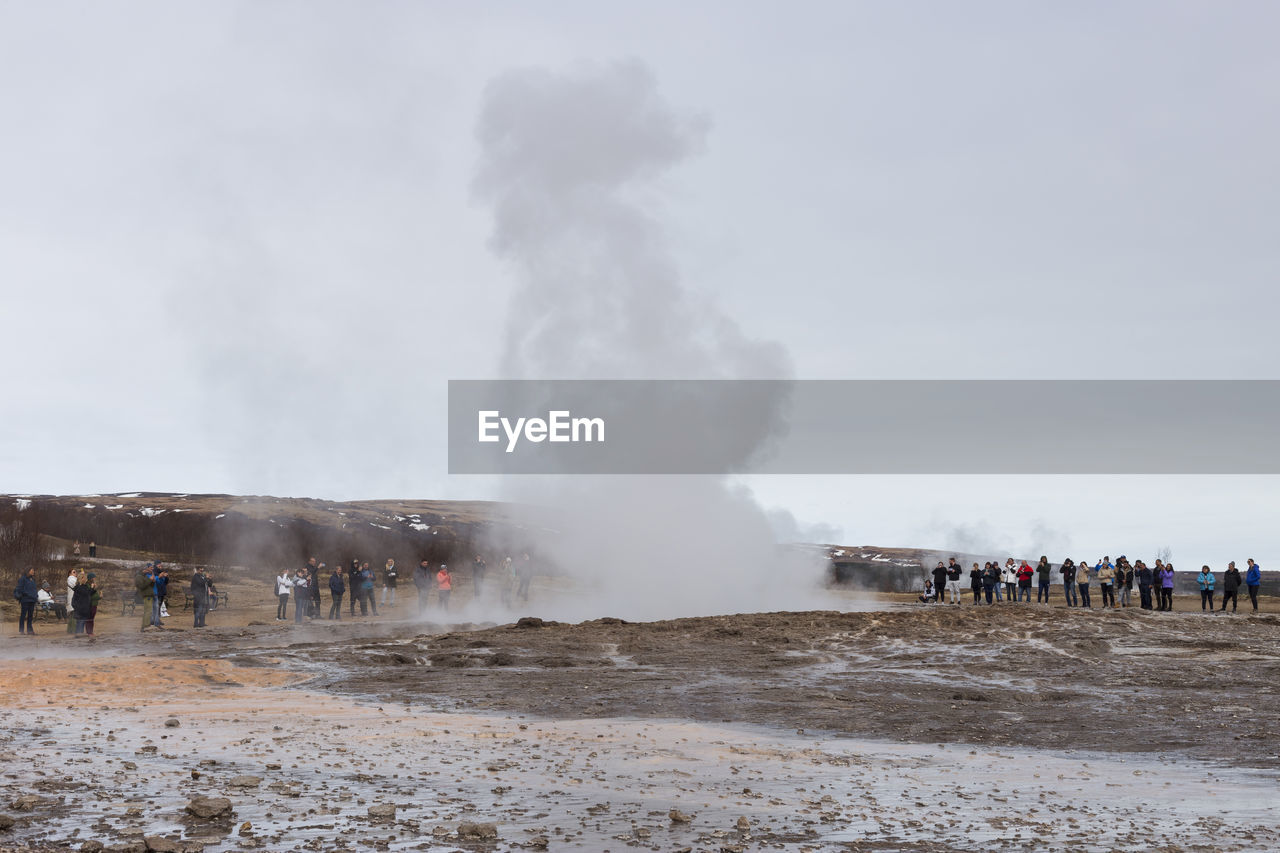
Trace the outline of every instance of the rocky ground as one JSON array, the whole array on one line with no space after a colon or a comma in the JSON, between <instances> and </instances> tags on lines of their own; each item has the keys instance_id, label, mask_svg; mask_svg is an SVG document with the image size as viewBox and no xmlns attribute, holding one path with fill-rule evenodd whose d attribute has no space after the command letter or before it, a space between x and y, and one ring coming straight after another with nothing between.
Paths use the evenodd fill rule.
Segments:
<instances>
[{"instance_id":1,"label":"rocky ground","mask_svg":"<svg viewBox=\"0 0 1280 853\"><path fill-rule=\"evenodd\" d=\"M8 756L0 781L0 842L21 849L509 850L528 849L623 850L1270 850L1280 846L1276 784L1280 769L1280 618L1276 615L1072 611L1065 608L897 606L875 611L757 614L633 624L605 619L570 626L527 619L504 626L443 625L392 619L305 625L255 621L205 630L104 634L96 642L5 638L0 658L0 747Z\"/></svg>"}]
</instances>

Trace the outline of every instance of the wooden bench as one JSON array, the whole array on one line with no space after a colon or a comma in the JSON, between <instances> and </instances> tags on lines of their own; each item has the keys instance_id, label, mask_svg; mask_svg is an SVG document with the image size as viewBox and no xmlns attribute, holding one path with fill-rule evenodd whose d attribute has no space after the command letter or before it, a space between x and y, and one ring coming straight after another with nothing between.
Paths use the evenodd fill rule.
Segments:
<instances>
[{"instance_id":1,"label":"wooden bench","mask_svg":"<svg viewBox=\"0 0 1280 853\"><path fill-rule=\"evenodd\" d=\"M54 595L53 602L37 603L34 616L41 619L48 618L57 618L55 605L59 605L63 604L63 598Z\"/></svg>"},{"instance_id":2,"label":"wooden bench","mask_svg":"<svg viewBox=\"0 0 1280 853\"><path fill-rule=\"evenodd\" d=\"M210 610L215 610L221 607L225 607L229 606L229 594L225 592L218 592L210 595ZM184 594L184 611L192 609L194 602L194 597L190 592Z\"/></svg>"}]
</instances>

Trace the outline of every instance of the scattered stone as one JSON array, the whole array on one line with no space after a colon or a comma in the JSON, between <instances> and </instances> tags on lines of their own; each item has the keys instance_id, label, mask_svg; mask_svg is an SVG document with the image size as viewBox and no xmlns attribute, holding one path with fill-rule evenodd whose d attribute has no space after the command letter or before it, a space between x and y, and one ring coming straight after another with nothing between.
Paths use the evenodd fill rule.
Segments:
<instances>
[{"instance_id":1,"label":"scattered stone","mask_svg":"<svg viewBox=\"0 0 1280 853\"><path fill-rule=\"evenodd\" d=\"M537 628L541 628L545 626L544 620L536 617L521 617L516 623L514 627L524 629Z\"/></svg>"},{"instance_id":2,"label":"scattered stone","mask_svg":"<svg viewBox=\"0 0 1280 853\"><path fill-rule=\"evenodd\" d=\"M16 821L12 816L5 814L0 814L0 831L8 830L13 827Z\"/></svg>"},{"instance_id":3,"label":"scattered stone","mask_svg":"<svg viewBox=\"0 0 1280 853\"><path fill-rule=\"evenodd\" d=\"M751 823L748 817L742 816L737 819L736 825L739 830L745 831L750 829Z\"/></svg>"},{"instance_id":4,"label":"scattered stone","mask_svg":"<svg viewBox=\"0 0 1280 853\"><path fill-rule=\"evenodd\" d=\"M176 717L172 717L167 719L164 723L165 727L171 728L175 728L180 726L180 722Z\"/></svg>"},{"instance_id":5,"label":"scattered stone","mask_svg":"<svg viewBox=\"0 0 1280 853\"><path fill-rule=\"evenodd\" d=\"M252 823L246 820L238 829L238 834L242 836L248 836L252 835Z\"/></svg>"},{"instance_id":6,"label":"scattered stone","mask_svg":"<svg viewBox=\"0 0 1280 853\"><path fill-rule=\"evenodd\" d=\"M194 840L175 839L161 836L144 836L143 841L147 853L202 853L204 846L202 842Z\"/></svg>"},{"instance_id":7,"label":"scattered stone","mask_svg":"<svg viewBox=\"0 0 1280 853\"><path fill-rule=\"evenodd\" d=\"M137 769L137 764L131 761L126 761L122 763L123 769L132 771Z\"/></svg>"},{"instance_id":8,"label":"scattered stone","mask_svg":"<svg viewBox=\"0 0 1280 853\"><path fill-rule=\"evenodd\" d=\"M104 845L102 842L95 840L87 840L80 845L80 853L101 853L104 849Z\"/></svg>"},{"instance_id":9,"label":"scattered stone","mask_svg":"<svg viewBox=\"0 0 1280 853\"><path fill-rule=\"evenodd\" d=\"M142 809L138 806L131 806L126 809L125 816L128 817L140 817L142 814Z\"/></svg>"},{"instance_id":10,"label":"scattered stone","mask_svg":"<svg viewBox=\"0 0 1280 853\"><path fill-rule=\"evenodd\" d=\"M229 799L199 796L190 800L185 808L186 812L200 819L210 819L229 815L232 811L232 805Z\"/></svg>"},{"instance_id":11,"label":"scattered stone","mask_svg":"<svg viewBox=\"0 0 1280 853\"><path fill-rule=\"evenodd\" d=\"M496 823L483 823L461 822L457 828L458 835L461 840L475 841L480 840L496 840L498 836Z\"/></svg>"},{"instance_id":12,"label":"scattered stone","mask_svg":"<svg viewBox=\"0 0 1280 853\"><path fill-rule=\"evenodd\" d=\"M435 826L432 830L432 835L437 838L447 837L450 833L450 830L443 826Z\"/></svg>"},{"instance_id":13,"label":"scattered stone","mask_svg":"<svg viewBox=\"0 0 1280 853\"><path fill-rule=\"evenodd\" d=\"M690 815L680 811L680 810L673 808L667 814L672 823L690 823L693 819L694 815Z\"/></svg>"},{"instance_id":14,"label":"scattered stone","mask_svg":"<svg viewBox=\"0 0 1280 853\"><path fill-rule=\"evenodd\" d=\"M12 801L11 806L15 811L32 811L39 801L38 796L27 794L18 797Z\"/></svg>"},{"instance_id":15,"label":"scattered stone","mask_svg":"<svg viewBox=\"0 0 1280 853\"><path fill-rule=\"evenodd\" d=\"M265 769L269 771L278 770L282 769L282 765L278 763L269 763L265 765Z\"/></svg>"},{"instance_id":16,"label":"scattered stone","mask_svg":"<svg viewBox=\"0 0 1280 853\"><path fill-rule=\"evenodd\" d=\"M232 778L228 783L229 786L239 788L254 788L259 786L262 781L261 777L249 775L239 775Z\"/></svg>"},{"instance_id":17,"label":"scattered stone","mask_svg":"<svg viewBox=\"0 0 1280 853\"><path fill-rule=\"evenodd\" d=\"M367 811L369 816L372 818L381 820L394 819L396 814L396 806L393 804L377 804L368 807Z\"/></svg>"},{"instance_id":18,"label":"scattered stone","mask_svg":"<svg viewBox=\"0 0 1280 853\"><path fill-rule=\"evenodd\" d=\"M534 849L544 850L549 848L549 839L545 836L536 836L529 839L525 846Z\"/></svg>"}]
</instances>

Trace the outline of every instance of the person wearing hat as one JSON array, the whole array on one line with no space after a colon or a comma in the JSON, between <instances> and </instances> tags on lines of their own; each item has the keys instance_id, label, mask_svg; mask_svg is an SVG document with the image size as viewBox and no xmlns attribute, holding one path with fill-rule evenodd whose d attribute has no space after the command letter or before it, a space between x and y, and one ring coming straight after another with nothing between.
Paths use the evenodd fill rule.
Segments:
<instances>
[{"instance_id":1,"label":"person wearing hat","mask_svg":"<svg viewBox=\"0 0 1280 853\"><path fill-rule=\"evenodd\" d=\"M437 587L437 591L440 607L442 611L447 611L452 586L451 582L452 580L451 575L446 564L441 564L440 568L436 575Z\"/></svg>"},{"instance_id":2,"label":"person wearing hat","mask_svg":"<svg viewBox=\"0 0 1280 853\"><path fill-rule=\"evenodd\" d=\"M64 620L68 618L65 604L57 601L53 596L51 592L49 583L45 582L38 591L37 595L38 599L38 606L45 611L52 611L55 617Z\"/></svg>"},{"instance_id":3,"label":"person wearing hat","mask_svg":"<svg viewBox=\"0 0 1280 853\"><path fill-rule=\"evenodd\" d=\"M209 582L202 566L196 566L194 571L190 586L190 591L193 599L194 621L193 627L198 628L206 627L205 621L209 606Z\"/></svg>"}]
</instances>

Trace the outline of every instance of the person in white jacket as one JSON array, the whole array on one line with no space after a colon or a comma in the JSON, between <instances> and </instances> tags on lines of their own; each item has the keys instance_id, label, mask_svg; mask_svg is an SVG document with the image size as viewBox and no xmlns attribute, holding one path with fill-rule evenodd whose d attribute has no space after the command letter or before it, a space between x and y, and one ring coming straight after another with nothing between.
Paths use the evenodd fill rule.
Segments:
<instances>
[{"instance_id":1,"label":"person in white jacket","mask_svg":"<svg viewBox=\"0 0 1280 853\"><path fill-rule=\"evenodd\" d=\"M277 620L286 620L287 608L289 597L293 584L287 570L282 570L275 582L275 591L278 599Z\"/></svg>"},{"instance_id":2,"label":"person in white jacket","mask_svg":"<svg viewBox=\"0 0 1280 853\"><path fill-rule=\"evenodd\" d=\"M73 568L70 572L66 580L66 598L68 617L68 621L67 632L74 634L76 620L74 614L71 610L70 603L72 602L75 588L78 582L78 573Z\"/></svg>"}]
</instances>

